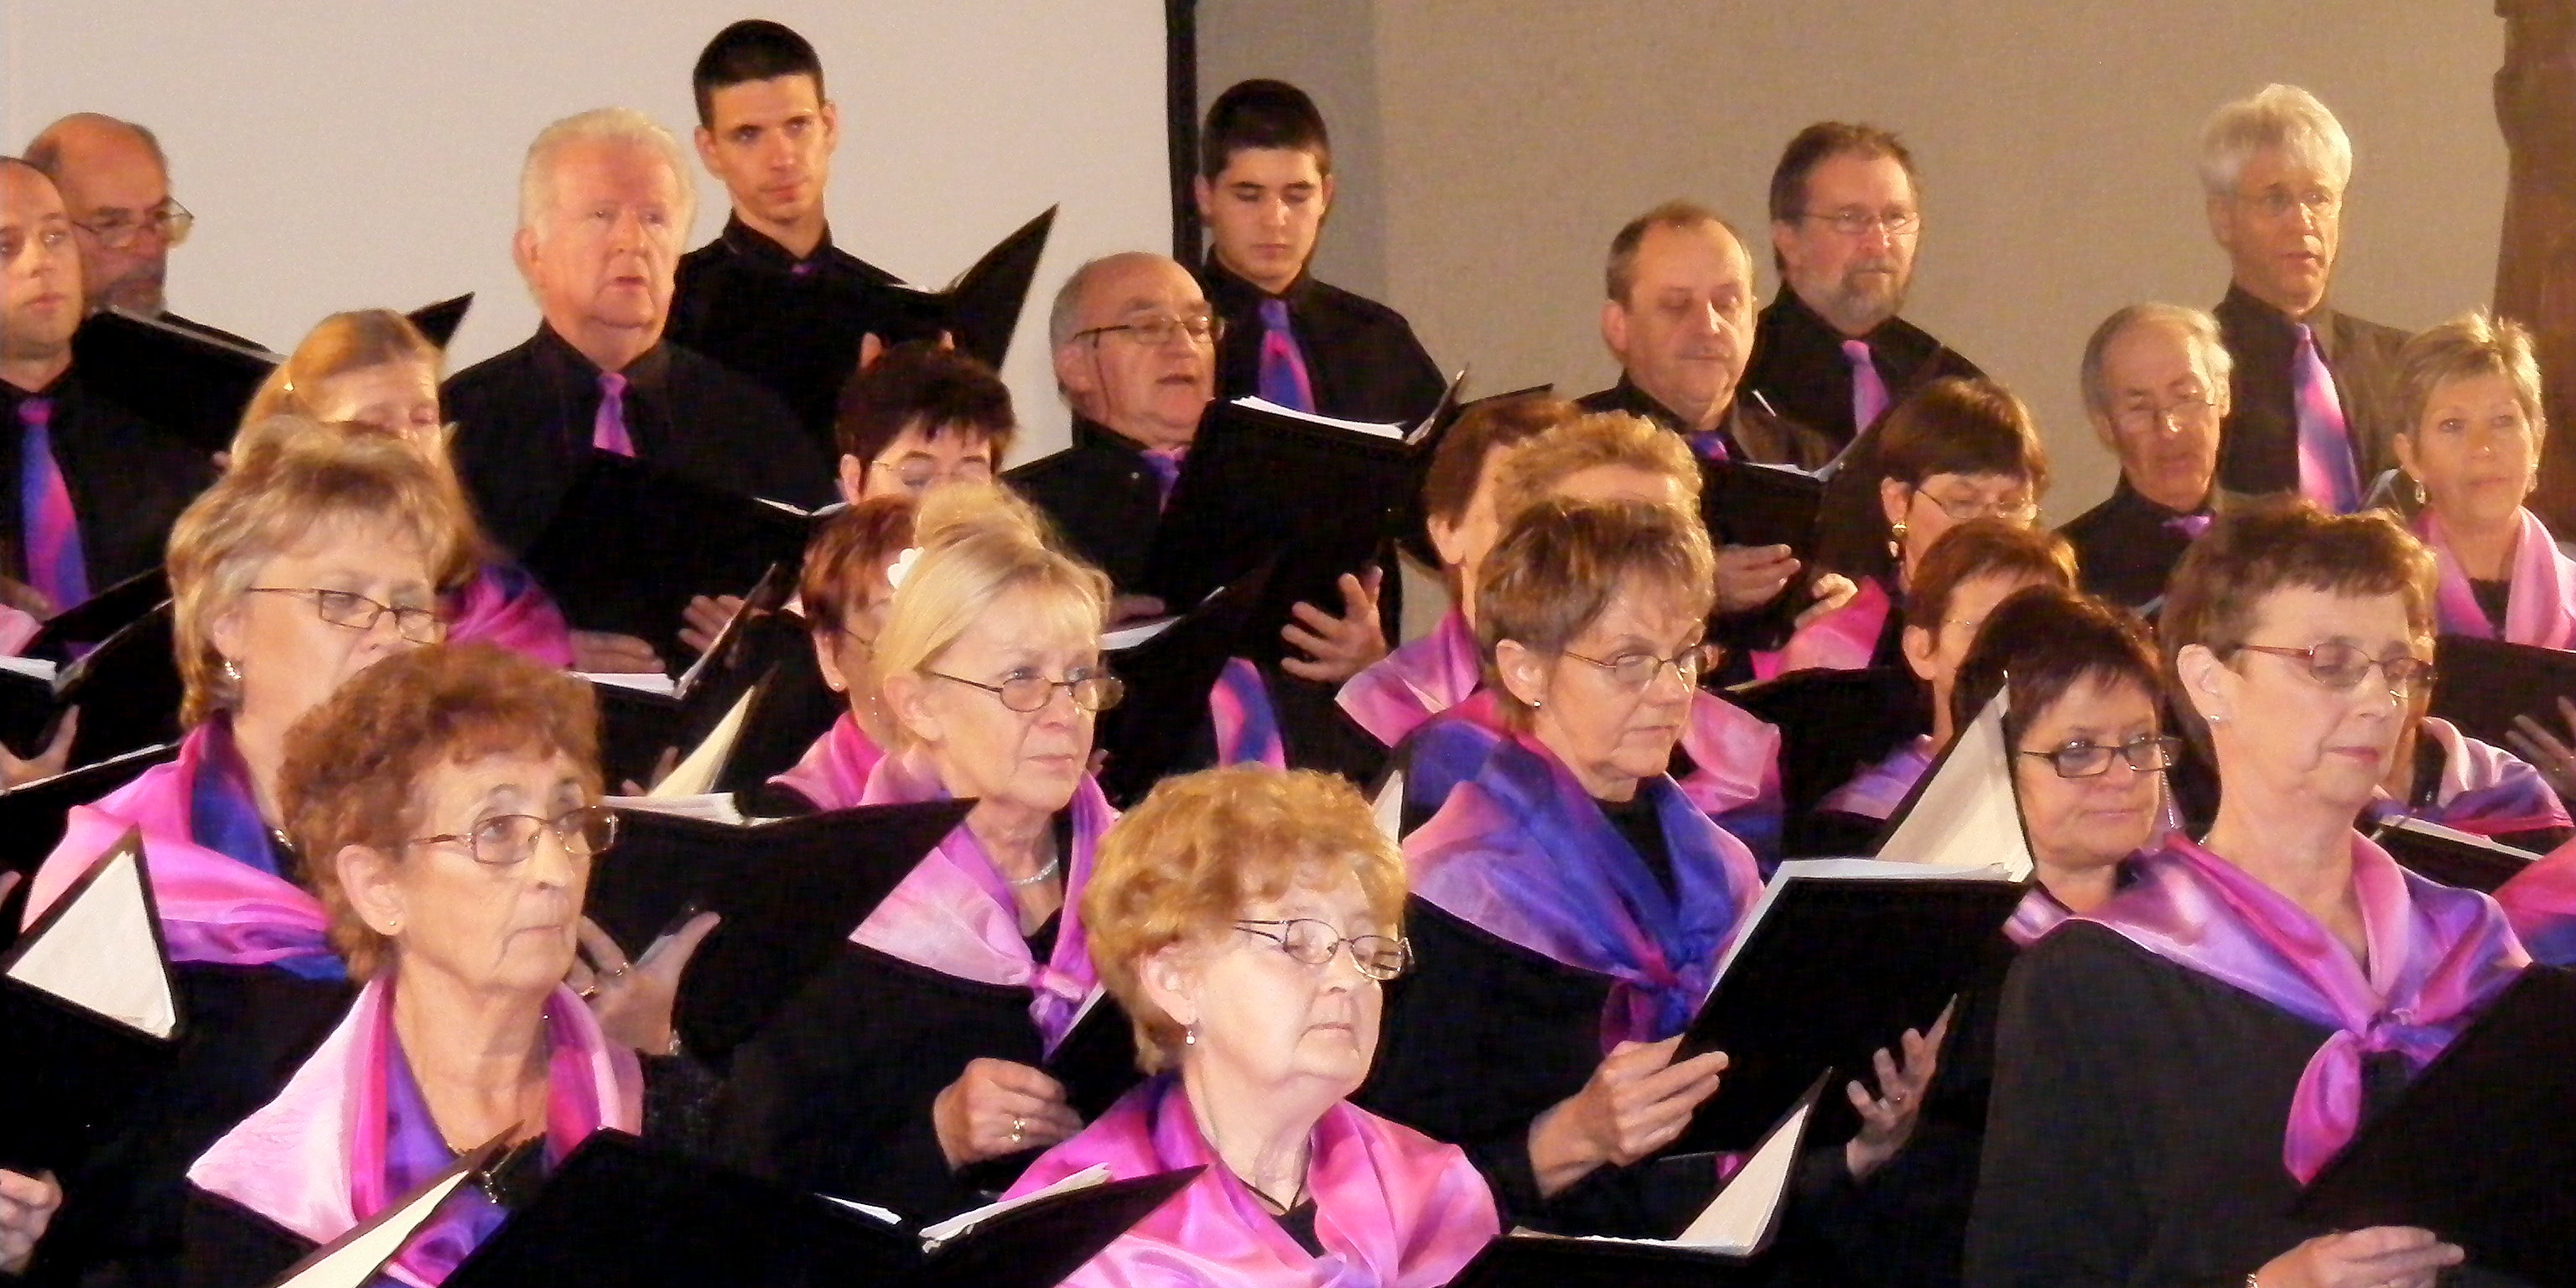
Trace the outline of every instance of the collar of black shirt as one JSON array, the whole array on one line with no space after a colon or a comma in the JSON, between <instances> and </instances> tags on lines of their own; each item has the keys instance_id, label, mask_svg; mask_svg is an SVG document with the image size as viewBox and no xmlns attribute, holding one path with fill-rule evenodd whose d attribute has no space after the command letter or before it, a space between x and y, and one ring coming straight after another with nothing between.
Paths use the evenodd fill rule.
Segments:
<instances>
[{"instance_id":1,"label":"collar of black shirt","mask_svg":"<svg viewBox=\"0 0 2576 1288\"><path fill-rule=\"evenodd\" d=\"M2124 471L2115 486L2113 501L2121 507L2140 511L2161 520L2190 516L2204 516L2210 513L2209 499L2205 497L2201 505L2190 511L2176 511L2147 497L2133 487Z\"/></svg>"},{"instance_id":2,"label":"collar of black shirt","mask_svg":"<svg viewBox=\"0 0 2576 1288\"><path fill-rule=\"evenodd\" d=\"M1148 450L1144 444L1076 412L1071 421L1071 442L1074 447L1093 447L1108 448L1141 454Z\"/></svg>"},{"instance_id":3,"label":"collar of black shirt","mask_svg":"<svg viewBox=\"0 0 2576 1288\"><path fill-rule=\"evenodd\" d=\"M793 271L802 264L827 262L831 259L834 247L828 225L813 251L801 260L776 240L744 223L737 213L729 217L720 239L730 250L752 263L784 273Z\"/></svg>"},{"instance_id":4,"label":"collar of black shirt","mask_svg":"<svg viewBox=\"0 0 2576 1288\"><path fill-rule=\"evenodd\" d=\"M603 370L546 323L542 322L534 344L540 361L568 378L595 387ZM650 393L659 391L666 382L670 362L668 341L657 340L655 344L621 370L630 388Z\"/></svg>"},{"instance_id":5,"label":"collar of black shirt","mask_svg":"<svg viewBox=\"0 0 2576 1288\"><path fill-rule=\"evenodd\" d=\"M1199 277L1211 304L1223 315L1255 312L1261 303L1274 296L1224 266L1212 248L1205 257ZM1276 297L1285 301L1293 312L1303 309L1313 294L1315 283L1310 264Z\"/></svg>"},{"instance_id":6,"label":"collar of black shirt","mask_svg":"<svg viewBox=\"0 0 2576 1288\"><path fill-rule=\"evenodd\" d=\"M2331 365L2336 349L2336 313L2323 302L2306 319L2295 319L2231 281L2225 296L2213 313L2231 334L2232 348L2241 347L2243 339L2254 339L2287 353L2295 350L2296 328L2303 323L2310 327L2322 357Z\"/></svg>"}]
</instances>

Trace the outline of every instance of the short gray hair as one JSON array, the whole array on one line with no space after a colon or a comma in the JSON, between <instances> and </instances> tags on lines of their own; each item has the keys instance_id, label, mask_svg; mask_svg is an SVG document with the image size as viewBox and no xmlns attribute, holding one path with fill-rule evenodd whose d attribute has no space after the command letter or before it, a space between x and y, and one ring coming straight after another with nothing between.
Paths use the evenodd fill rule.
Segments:
<instances>
[{"instance_id":1,"label":"short gray hair","mask_svg":"<svg viewBox=\"0 0 2576 1288\"><path fill-rule=\"evenodd\" d=\"M2339 189L2349 183L2354 158L2349 137L2333 113L2308 91L2294 86L2270 84L2250 97L2222 105L2210 118L2203 131L2199 169L2206 192L2212 196L2234 195L2245 163L2258 151L2277 150L2329 177Z\"/></svg>"},{"instance_id":2,"label":"short gray hair","mask_svg":"<svg viewBox=\"0 0 2576 1288\"><path fill-rule=\"evenodd\" d=\"M2228 386L2233 367L2232 355L2225 347L2215 317L2200 309L2167 303L2151 302L2128 305L2114 312L2097 327L2084 347L2079 376L2084 406L2100 420L2114 415L2103 369L2108 348L2123 335L2138 327L2155 326L2181 338L2189 352L2192 366L2209 387L2209 396L2215 401Z\"/></svg>"},{"instance_id":3,"label":"short gray hair","mask_svg":"<svg viewBox=\"0 0 2576 1288\"><path fill-rule=\"evenodd\" d=\"M593 109L557 121L544 128L530 145L523 166L520 189L519 227L542 234L556 204L556 170L561 153L577 144L620 143L657 153L669 167L681 199L676 221L681 239L687 238L695 214L696 194L689 155L669 132L641 112L631 108L609 107Z\"/></svg>"}]
</instances>

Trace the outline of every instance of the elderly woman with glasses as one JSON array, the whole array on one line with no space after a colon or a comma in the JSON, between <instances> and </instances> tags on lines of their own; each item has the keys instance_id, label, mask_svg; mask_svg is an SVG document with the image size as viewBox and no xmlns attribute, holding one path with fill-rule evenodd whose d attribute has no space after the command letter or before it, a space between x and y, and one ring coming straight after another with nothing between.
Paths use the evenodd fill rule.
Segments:
<instances>
[{"instance_id":1,"label":"elderly woman with glasses","mask_svg":"<svg viewBox=\"0 0 2576 1288\"><path fill-rule=\"evenodd\" d=\"M1820 551L1820 560L1853 577L1859 592L1839 609L1804 622L1782 649L1755 655L1754 670L1760 678L1816 667L1846 669L1902 665L1903 615L1897 611L1932 545L1955 526L1983 517L2025 527L2035 522L2049 479L2046 457L2026 407L2008 389L1984 379L1944 378L1925 385L1896 405L1878 430L1876 506L1885 526L1857 525L1873 533L1872 542L1859 548Z\"/></svg>"},{"instance_id":2,"label":"elderly woman with glasses","mask_svg":"<svg viewBox=\"0 0 2576 1288\"><path fill-rule=\"evenodd\" d=\"M503 1147L477 1184L459 1189L395 1258L387 1273L408 1284L437 1285L595 1129L640 1130L642 1083L636 1060L563 982L574 964L591 863L614 840L615 816L601 805L594 700L583 682L487 643L412 651L352 680L293 730L279 787L286 820L353 978L365 981L353 1007L270 1101L230 1130L192 1165L187 1261L194 1282L258 1284L381 1211L488 1141Z\"/></svg>"},{"instance_id":3,"label":"elderly woman with glasses","mask_svg":"<svg viewBox=\"0 0 2576 1288\"><path fill-rule=\"evenodd\" d=\"M2402 737L2413 690L2429 681L2436 580L2433 556L2386 515L2328 516L2304 502L2271 502L2223 517L2183 560L2163 610L2160 633L2167 683L2187 736L2215 762L2221 798L2214 823L2199 841L2178 835L2135 863L2128 888L2038 940L2011 969L2000 1022L1991 1117L1969 1246L1970 1284L2249 1282L2256 1285L2428 1286L2462 1254L2420 1228L2328 1229L2292 1216L2298 1190L2355 1134L2365 1103L2379 1103L2422 1070L2530 960L2492 900L2415 877L2353 829Z\"/></svg>"},{"instance_id":4,"label":"elderly woman with glasses","mask_svg":"<svg viewBox=\"0 0 2576 1288\"><path fill-rule=\"evenodd\" d=\"M1067 1281L1088 1288L1146 1283L1254 1285L1363 1284L1379 1288L1428 1288L1448 1282L1499 1229L1491 1194L1463 1152L1348 1104L1376 1053L1383 987L1410 964L1400 925L1406 888L1402 860L1357 792L1335 776L1238 765L1165 781L1104 840L1082 905L1100 978L1132 1019L1140 1061L1153 1076L1078 1135L1039 1158L1013 1189L1021 1194L1095 1165L1122 1179L1204 1165L1205 1172Z\"/></svg>"},{"instance_id":5,"label":"elderly woman with glasses","mask_svg":"<svg viewBox=\"0 0 2576 1288\"><path fill-rule=\"evenodd\" d=\"M1719 1086L1724 1053L1673 1060L1681 1035L1708 992L1717 959L1762 885L1752 854L1693 805L1666 771L1703 667L1714 555L1696 516L1640 500L1589 504L1558 500L1539 503L1516 518L1483 566L1475 627L1508 733L1405 845L1415 904L1407 918L1421 967L1391 1002L1386 1047L1363 1104L1467 1149L1510 1222L1585 1234L1669 1235L1715 1192L1720 1171L1707 1157L1655 1160ZM1838 1158L1814 1160L1819 1181L1868 1176L1903 1144L1932 1067L1938 1036L1908 1036L1904 1069L1883 1065L1883 1099L1847 1087L1867 1125Z\"/></svg>"},{"instance_id":6,"label":"elderly woman with glasses","mask_svg":"<svg viewBox=\"0 0 2576 1288\"><path fill-rule=\"evenodd\" d=\"M893 744L865 781L858 805L974 798L974 810L850 936L851 944L736 1061L715 1126L721 1152L744 1167L924 1219L960 1209L1007 1185L1035 1154L1082 1129L1076 1102L1102 1107L1136 1079L1114 1002L1100 998L1080 902L1100 839L1116 816L1088 771L1096 716L1122 696L1099 653L1107 591L1101 574L1048 546L1033 513L1000 489L956 484L923 499L911 548L888 569L895 593L870 661ZM1110 1055L1067 1069L1067 1041L1088 1011L1102 1012L1082 1031L1115 1033Z\"/></svg>"}]
</instances>

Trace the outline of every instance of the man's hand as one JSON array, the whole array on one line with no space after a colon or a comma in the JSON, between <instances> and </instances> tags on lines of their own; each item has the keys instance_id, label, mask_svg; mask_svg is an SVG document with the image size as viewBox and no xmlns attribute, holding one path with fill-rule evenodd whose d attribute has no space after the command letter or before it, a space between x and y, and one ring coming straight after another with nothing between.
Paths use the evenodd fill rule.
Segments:
<instances>
[{"instance_id":1,"label":"man's hand","mask_svg":"<svg viewBox=\"0 0 2576 1288\"><path fill-rule=\"evenodd\" d=\"M1746 613L1768 604L1784 591L1802 566L1787 545L1753 547L1728 545L1719 548L1716 561L1716 611L1722 614Z\"/></svg>"},{"instance_id":2,"label":"man's hand","mask_svg":"<svg viewBox=\"0 0 2576 1288\"><path fill-rule=\"evenodd\" d=\"M1307 654L1308 658L1284 657L1280 666L1290 674L1313 681L1336 683L1348 679L1386 655L1388 649L1379 617L1379 595L1384 569L1372 567L1364 578L1344 573L1337 582L1344 601L1342 616L1334 617L1311 605L1302 603L1292 606L1293 621L1282 628L1282 638L1293 647Z\"/></svg>"}]
</instances>

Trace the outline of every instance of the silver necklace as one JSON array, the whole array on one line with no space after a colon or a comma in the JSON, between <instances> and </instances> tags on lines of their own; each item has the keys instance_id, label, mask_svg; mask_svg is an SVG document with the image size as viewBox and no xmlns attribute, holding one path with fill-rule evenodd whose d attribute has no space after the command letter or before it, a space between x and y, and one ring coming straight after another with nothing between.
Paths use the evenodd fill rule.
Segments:
<instances>
[{"instance_id":1,"label":"silver necklace","mask_svg":"<svg viewBox=\"0 0 2576 1288\"><path fill-rule=\"evenodd\" d=\"M1015 889L1028 887L1045 882L1057 874L1061 866L1061 857L1051 858L1037 871L1028 877L1008 880L1008 884Z\"/></svg>"}]
</instances>

